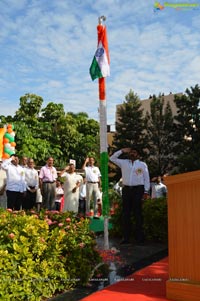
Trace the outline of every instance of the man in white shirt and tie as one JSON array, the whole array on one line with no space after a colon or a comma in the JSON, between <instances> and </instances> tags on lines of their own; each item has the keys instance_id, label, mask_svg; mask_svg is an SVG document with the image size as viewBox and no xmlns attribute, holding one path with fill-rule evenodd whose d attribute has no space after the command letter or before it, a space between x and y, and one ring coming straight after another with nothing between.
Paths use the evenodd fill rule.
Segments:
<instances>
[{"instance_id":1,"label":"man in white shirt and tie","mask_svg":"<svg viewBox=\"0 0 200 301\"><path fill-rule=\"evenodd\" d=\"M135 147L130 148L124 148L116 152L110 157L110 161L111 161L119 167L121 167L123 188L122 189L122 217L123 235L123 239L120 245L127 245L130 243L131 225L131 213L133 209L135 219L135 238L136 242L141 243L144 241L143 227L142 214L142 200L147 198L149 192L150 186L149 173L148 168L145 162L139 160L139 150ZM120 159L119 156L124 153L128 155L128 159Z\"/></svg>"}]
</instances>

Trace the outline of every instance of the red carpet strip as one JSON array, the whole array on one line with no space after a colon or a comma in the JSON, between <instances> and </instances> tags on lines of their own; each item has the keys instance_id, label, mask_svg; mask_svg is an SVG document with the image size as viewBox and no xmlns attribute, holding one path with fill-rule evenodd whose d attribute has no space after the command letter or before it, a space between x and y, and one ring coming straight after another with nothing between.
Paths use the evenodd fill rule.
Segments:
<instances>
[{"instance_id":1,"label":"red carpet strip","mask_svg":"<svg viewBox=\"0 0 200 301\"><path fill-rule=\"evenodd\" d=\"M167 258L155 263L123 279L118 282L92 294L81 300L83 301L164 301L168 300L166 297L166 282L168 279L168 258Z\"/></svg>"}]
</instances>

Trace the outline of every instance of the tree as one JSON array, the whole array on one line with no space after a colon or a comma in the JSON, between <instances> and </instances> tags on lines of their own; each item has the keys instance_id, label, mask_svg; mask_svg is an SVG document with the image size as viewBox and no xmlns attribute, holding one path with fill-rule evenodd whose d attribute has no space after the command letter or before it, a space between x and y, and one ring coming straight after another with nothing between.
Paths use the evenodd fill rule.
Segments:
<instances>
[{"instance_id":1,"label":"tree","mask_svg":"<svg viewBox=\"0 0 200 301\"><path fill-rule=\"evenodd\" d=\"M66 160L65 155L63 147L61 143L61 138L60 134L64 126L65 127L66 126L65 113L63 104L55 103L52 102L48 103L46 107L41 110L41 115L39 119L40 127L40 131L37 132L37 138L44 139L49 142L49 147L48 156L52 155L51 156L54 158L56 166L64 166L66 163L65 158Z\"/></svg>"},{"instance_id":2,"label":"tree","mask_svg":"<svg viewBox=\"0 0 200 301\"><path fill-rule=\"evenodd\" d=\"M99 124L98 122L94 120L89 118L87 114L86 114L82 112L77 114L76 119L77 130L80 135L80 139L77 150L80 154L81 152L85 155L81 159L81 167L85 160L86 156L90 155L95 157L98 162L100 158L100 145L99 128Z\"/></svg>"},{"instance_id":3,"label":"tree","mask_svg":"<svg viewBox=\"0 0 200 301\"><path fill-rule=\"evenodd\" d=\"M116 123L116 133L114 136L114 149L120 149L124 147L129 147L134 145L135 146L142 151L144 151L144 126L143 109L141 109L141 102L138 96L132 90L125 96L125 100L119 108L117 113L118 117L118 121Z\"/></svg>"},{"instance_id":4,"label":"tree","mask_svg":"<svg viewBox=\"0 0 200 301\"><path fill-rule=\"evenodd\" d=\"M176 156L175 153L175 148L177 144L175 136L176 129L172 112L169 102L165 105L164 98L160 95L157 97L154 95L151 101L150 106L150 112L147 112L145 117L146 129L146 137L148 152L147 160L146 160L152 177L160 175L172 170L174 168Z\"/></svg>"},{"instance_id":5,"label":"tree","mask_svg":"<svg viewBox=\"0 0 200 301\"><path fill-rule=\"evenodd\" d=\"M15 121L33 122L36 121L39 116L39 115L43 101L43 98L34 94L33 94L28 93L23 96L20 97L20 107L17 111L13 119Z\"/></svg>"},{"instance_id":6,"label":"tree","mask_svg":"<svg viewBox=\"0 0 200 301\"><path fill-rule=\"evenodd\" d=\"M190 89L186 89L185 94L181 96L175 96L175 102L178 109L177 111L177 115L174 119L177 121L177 125L179 137L178 136L179 146L179 153L178 160L179 164L177 172L185 172L192 171L200 169L200 158L199 154L200 144L200 87L196 84L195 87L191 87Z\"/></svg>"},{"instance_id":7,"label":"tree","mask_svg":"<svg viewBox=\"0 0 200 301\"><path fill-rule=\"evenodd\" d=\"M48 156L53 156L55 160L55 165L59 167L64 167L69 161L69 159L75 159L77 162L77 168L81 167L86 156L92 151L95 157L99 158L99 143L98 139L99 133L99 126L98 122L88 117L87 113L82 112L77 114L71 113L65 113L63 105L51 102L44 108L41 107L43 102L42 97L32 94L26 94L20 98L20 106L13 118L10 116L7 117L1 116L0 122L3 124L8 123L14 123L16 135L15 137L15 141L17 145L16 150L19 156L25 155L34 159L37 165L43 165Z\"/></svg>"},{"instance_id":8,"label":"tree","mask_svg":"<svg viewBox=\"0 0 200 301\"><path fill-rule=\"evenodd\" d=\"M77 164L77 168L81 168L86 156L88 156L92 151L92 155L98 159L99 159L99 123L93 119L89 119L87 113L79 113L75 114L70 112L66 114L65 125L62 129L60 134L61 140L61 145L63 150L64 148L64 153L67 158L75 159Z\"/></svg>"},{"instance_id":9,"label":"tree","mask_svg":"<svg viewBox=\"0 0 200 301\"><path fill-rule=\"evenodd\" d=\"M114 136L113 146L112 152L125 147L130 147L132 146L137 147L143 157L145 154L144 129L145 129L144 122L143 113L143 109L141 109L141 102L138 96L131 89L130 92L125 96L125 100L119 108L117 112L118 120L116 123L116 132ZM116 172L116 174L113 178L113 180L119 180L121 174L119 168L112 168L112 165L110 165L110 172ZM123 158L126 155L122 155Z\"/></svg>"}]
</instances>

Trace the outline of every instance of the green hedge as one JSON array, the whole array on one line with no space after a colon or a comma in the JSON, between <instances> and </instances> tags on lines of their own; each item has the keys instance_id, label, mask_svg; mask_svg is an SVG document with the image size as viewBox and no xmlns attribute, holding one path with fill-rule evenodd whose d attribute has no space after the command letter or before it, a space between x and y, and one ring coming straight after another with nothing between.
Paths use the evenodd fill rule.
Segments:
<instances>
[{"instance_id":1,"label":"green hedge","mask_svg":"<svg viewBox=\"0 0 200 301\"><path fill-rule=\"evenodd\" d=\"M148 199L143 202L143 222L145 237L146 241L151 241L167 243L168 239L168 231L167 202L167 198L160 198L158 199ZM117 198L116 200L115 213L112 217L111 221L113 226L111 234L115 236L122 236L122 200ZM134 220L134 216L132 216L132 235L134 232L134 226L135 222Z\"/></svg>"},{"instance_id":2,"label":"green hedge","mask_svg":"<svg viewBox=\"0 0 200 301\"><path fill-rule=\"evenodd\" d=\"M168 225L167 204L167 199L165 198L160 198L156 199L149 199L144 202L143 210L144 222L144 230L146 239L160 242L167 243L168 241Z\"/></svg>"},{"instance_id":3,"label":"green hedge","mask_svg":"<svg viewBox=\"0 0 200 301\"><path fill-rule=\"evenodd\" d=\"M51 297L56 293L68 290L78 285L83 285L87 284L93 272L95 266L102 262L102 259L96 248L96 242L93 234L89 229L89 221L86 219L79 219L74 217L72 213L63 213L43 211L39 214L32 212L26 214L24 211L14 212L0 210L0 217L0 300L11 301L39 301Z\"/></svg>"}]
</instances>

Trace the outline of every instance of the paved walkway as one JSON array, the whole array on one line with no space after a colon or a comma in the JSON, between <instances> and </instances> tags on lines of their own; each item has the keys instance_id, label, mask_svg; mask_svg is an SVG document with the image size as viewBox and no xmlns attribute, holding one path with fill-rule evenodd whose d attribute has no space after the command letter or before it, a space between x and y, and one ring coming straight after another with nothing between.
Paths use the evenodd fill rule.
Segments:
<instances>
[{"instance_id":1,"label":"paved walkway","mask_svg":"<svg viewBox=\"0 0 200 301\"><path fill-rule=\"evenodd\" d=\"M109 240L109 248L116 248L119 252L118 254L124 263L123 266L121 266L114 262L111 266L112 269L109 275L109 282L103 283L101 282L97 285L93 286L89 288L77 288L71 291L62 294L56 297L49 299L49 301L78 301L98 290L103 289L105 286L113 284L119 281L119 279L127 276L167 256L167 246L160 243L148 242L142 245L133 244L127 247L121 247L119 243L120 241L119 239L111 238ZM103 234L96 237L97 244L99 249L103 249L104 243L104 239Z\"/></svg>"}]
</instances>

